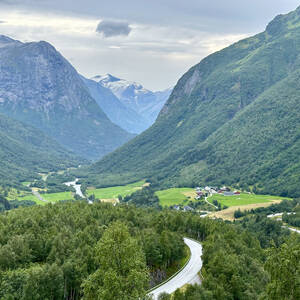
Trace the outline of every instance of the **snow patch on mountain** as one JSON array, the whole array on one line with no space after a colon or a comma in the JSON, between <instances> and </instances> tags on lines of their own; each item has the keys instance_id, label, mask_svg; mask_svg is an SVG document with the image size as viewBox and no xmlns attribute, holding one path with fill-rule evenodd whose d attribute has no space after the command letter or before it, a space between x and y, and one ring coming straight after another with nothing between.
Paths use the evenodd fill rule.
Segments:
<instances>
[{"instance_id":1,"label":"snow patch on mountain","mask_svg":"<svg viewBox=\"0 0 300 300\"><path fill-rule=\"evenodd\" d=\"M157 116L170 95L172 90L171 88L167 89L164 91L153 92L145 88L139 83L118 78L110 74L100 75L90 78L103 86L111 90L114 95L127 107L135 111L146 119L150 123L148 124L153 124Z\"/></svg>"}]
</instances>

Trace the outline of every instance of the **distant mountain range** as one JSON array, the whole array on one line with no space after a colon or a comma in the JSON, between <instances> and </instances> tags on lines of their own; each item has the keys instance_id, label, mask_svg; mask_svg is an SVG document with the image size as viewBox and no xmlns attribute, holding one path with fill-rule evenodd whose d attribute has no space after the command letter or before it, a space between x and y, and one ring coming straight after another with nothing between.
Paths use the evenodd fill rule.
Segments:
<instances>
[{"instance_id":1,"label":"distant mountain range","mask_svg":"<svg viewBox=\"0 0 300 300\"><path fill-rule=\"evenodd\" d=\"M109 89L94 81L83 77L81 78L87 87L91 95L96 101L100 107L112 122L116 124L125 130L132 133L139 133L147 129L151 124L143 117L138 113L130 108L124 105Z\"/></svg>"},{"instance_id":2,"label":"distant mountain range","mask_svg":"<svg viewBox=\"0 0 300 300\"><path fill-rule=\"evenodd\" d=\"M4 36L0 36L0 112L15 119L35 127L41 130L69 149L83 157L90 159L96 159L110 152L130 139L134 136L112 123L90 94L81 77L71 65L53 46L46 42L23 43Z\"/></svg>"},{"instance_id":3,"label":"distant mountain range","mask_svg":"<svg viewBox=\"0 0 300 300\"><path fill-rule=\"evenodd\" d=\"M193 67L179 80L172 93L153 126L130 142L91 167L89 181L96 185L105 185L107 179L111 183L119 184L144 178L151 178L166 186L189 186L209 183L217 185L221 184L234 185L244 188L248 187L260 192L300 197L300 130L300 8L286 15L279 15L269 24L264 32L243 40L209 56ZM108 80L107 85L126 101L126 97L118 87L119 80Z\"/></svg>"},{"instance_id":4,"label":"distant mountain range","mask_svg":"<svg viewBox=\"0 0 300 300\"><path fill-rule=\"evenodd\" d=\"M140 84L115 77L109 74L102 76L96 76L90 79L97 83L97 85L89 80L85 80L86 83L92 95L96 100L99 105L112 121L129 132L140 133L152 125L156 119L160 111L170 95L172 90L171 88L163 91L153 92L146 89ZM117 101L110 96L102 96L109 94L103 88L108 88L119 101Z\"/></svg>"}]
</instances>

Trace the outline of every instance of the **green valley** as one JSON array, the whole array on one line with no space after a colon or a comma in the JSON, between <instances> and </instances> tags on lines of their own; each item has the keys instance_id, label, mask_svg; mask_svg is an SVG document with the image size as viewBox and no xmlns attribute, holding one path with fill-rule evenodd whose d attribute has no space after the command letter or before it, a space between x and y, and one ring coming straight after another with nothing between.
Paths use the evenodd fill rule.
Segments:
<instances>
[{"instance_id":1,"label":"green valley","mask_svg":"<svg viewBox=\"0 0 300 300\"><path fill-rule=\"evenodd\" d=\"M261 33L248 37L250 33L262 27L262 20L278 11L289 11L291 1L162 1L98 1L60 1L15 1L0 1L0 29L21 41L0 34L0 300L300 300L300 103L300 6L292 12L276 16ZM82 75L47 41L27 42L27 38L38 40L45 37L57 42L57 46L79 69ZM174 87L175 79L186 66L204 58L184 74ZM119 77L104 75L109 69Z\"/></svg>"},{"instance_id":2,"label":"green valley","mask_svg":"<svg viewBox=\"0 0 300 300\"><path fill-rule=\"evenodd\" d=\"M159 182L162 188L185 186L193 187L206 184L217 185L225 184L246 190L254 189L257 193L270 194L293 197L300 196L299 177L299 109L300 71L299 67L300 29L297 25L300 20L300 8L288 14L278 16L269 24L264 32L238 42L205 58L198 64L190 69L178 82L154 125L136 138L90 167L86 172L87 182L95 186L106 186L110 181L113 185L124 184L146 178Z\"/></svg>"}]
</instances>

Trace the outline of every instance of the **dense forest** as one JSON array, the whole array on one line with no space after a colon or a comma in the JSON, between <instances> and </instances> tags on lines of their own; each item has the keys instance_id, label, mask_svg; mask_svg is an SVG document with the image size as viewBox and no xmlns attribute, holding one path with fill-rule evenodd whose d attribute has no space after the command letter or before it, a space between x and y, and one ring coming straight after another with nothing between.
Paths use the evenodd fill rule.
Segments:
<instances>
[{"instance_id":1,"label":"dense forest","mask_svg":"<svg viewBox=\"0 0 300 300\"><path fill-rule=\"evenodd\" d=\"M193 214L147 208L137 208L133 205L123 204L116 206L98 203L90 205L85 202L78 201L16 209L0 215L0 299L94 299L117 300L136 299L144 297L158 275L185 255L182 237L187 236L202 242L204 249L202 270L203 282L201 286L192 286L184 292L176 292L175 299L261 299L297 299L300 295L298 282L300 243L299 236L284 229L275 221L268 220L270 226L264 227L263 220L251 221L246 220L241 224L226 223L217 220L203 219ZM274 272L275 264L283 256L287 263L281 266L282 273ZM284 284L287 279L283 277L284 272L290 272L288 290ZM282 280L282 284L274 291L273 286ZM292 256L286 249L295 249ZM258 231L258 225L263 229Z\"/></svg>"}]
</instances>

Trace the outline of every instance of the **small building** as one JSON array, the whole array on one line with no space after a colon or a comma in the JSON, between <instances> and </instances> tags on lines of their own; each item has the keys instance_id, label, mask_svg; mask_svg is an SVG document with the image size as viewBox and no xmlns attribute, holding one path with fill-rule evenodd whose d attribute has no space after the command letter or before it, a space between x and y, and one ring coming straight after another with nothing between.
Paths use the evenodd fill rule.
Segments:
<instances>
[{"instance_id":1,"label":"small building","mask_svg":"<svg viewBox=\"0 0 300 300\"><path fill-rule=\"evenodd\" d=\"M229 187L223 186L223 187L219 189L224 192L226 191L229 192L230 190L230 188Z\"/></svg>"},{"instance_id":2,"label":"small building","mask_svg":"<svg viewBox=\"0 0 300 300\"><path fill-rule=\"evenodd\" d=\"M234 191L235 196L236 195L240 195L241 193L238 191Z\"/></svg>"},{"instance_id":3,"label":"small building","mask_svg":"<svg viewBox=\"0 0 300 300\"><path fill-rule=\"evenodd\" d=\"M229 192L227 191L222 194L225 196L233 196L236 194L233 192Z\"/></svg>"}]
</instances>

